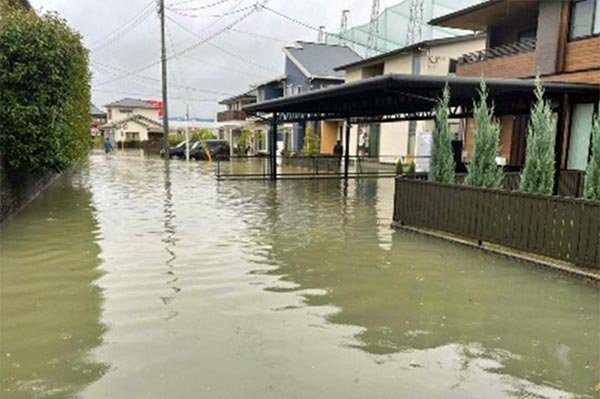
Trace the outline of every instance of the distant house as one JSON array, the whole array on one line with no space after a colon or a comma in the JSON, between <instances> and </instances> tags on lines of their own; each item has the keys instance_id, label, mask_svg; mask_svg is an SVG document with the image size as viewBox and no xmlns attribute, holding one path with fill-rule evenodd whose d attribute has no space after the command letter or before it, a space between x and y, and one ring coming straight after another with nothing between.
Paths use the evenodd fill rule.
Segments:
<instances>
[{"instance_id":1,"label":"distant house","mask_svg":"<svg viewBox=\"0 0 600 399\"><path fill-rule=\"evenodd\" d=\"M222 101L221 104L227 105L228 109L218 114L218 121L222 124L233 124L231 131L239 130L242 122L246 125L251 125L261 138L257 140L257 148L262 147L266 148L266 138L268 134L269 126L261 118L249 118L240 108L253 102L260 102L326 88L330 86L344 83L345 72L341 70L335 70L336 66L361 61L361 57L348 47L344 46L299 41L290 46L286 46L283 50L285 57L284 67L286 72L281 76L253 84L250 92ZM280 136L278 138L279 148L291 151L300 151L303 146L306 125L302 124L290 124L279 128ZM314 127L318 135L321 131L321 123ZM232 143L235 146L235 135L231 135Z\"/></svg>"},{"instance_id":2,"label":"distant house","mask_svg":"<svg viewBox=\"0 0 600 399\"><path fill-rule=\"evenodd\" d=\"M118 143L144 142L150 140L160 139L162 137L163 127L159 120L159 106L139 99L125 98L116 102L106 105L107 111L107 123L101 126L100 129L106 138L107 136L112 141Z\"/></svg>"},{"instance_id":3,"label":"distant house","mask_svg":"<svg viewBox=\"0 0 600 399\"><path fill-rule=\"evenodd\" d=\"M218 139L227 140L230 144L230 152L233 154L238 145L242 130L252 130L252 121L242 109L244 106L255 103L257 98L257 93L255 89L251 89L245 93L222 100L219 104L226 106L227 110L217 113L217 121L219 125L218 134ZM252 148L256 151L260 149L260 143L256 144L252 142ZM261 141L257 139L256 142Z\"/></svg>"},{"instance_id":4,"label":"distant house","mask_svg":"<svg viewBox=\"0 0 600 399\"><path fill-rule=\"evenodd\" d=\"M96 136L100 134L99 128L103 125L107 123L107 114L92 103L90 106L90 115L92 119L92 124L91 129L92 136Z\"/></svg>"}]
</instances>

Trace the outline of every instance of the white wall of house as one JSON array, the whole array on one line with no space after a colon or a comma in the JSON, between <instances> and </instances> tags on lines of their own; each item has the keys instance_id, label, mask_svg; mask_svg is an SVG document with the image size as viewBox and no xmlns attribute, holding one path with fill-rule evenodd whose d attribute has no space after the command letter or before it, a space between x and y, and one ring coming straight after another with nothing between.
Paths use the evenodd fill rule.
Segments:
<instances>
[{"instance_id":1,"label":"white wall of house","mask_svg":"<svg viewBox=\"0 0 600 399\"><path fill-rule=\"evenodd\" d=\"M148 141L148 128L145 126L135 121L128 121L125 125L114 129L114 137L115 141L119 142L126 141Z\"/></svg>"},{"instance_id":2,"label":"white wall of house","mask_svg":"<svg viewBox=\"0 0 600 399\"><path fill-rule=\"evenodd\" d=\"M454 43L436 45L423 50L417 50L407 53L392 55L376 62L383 63L383 74L412 74L415 57L419 58L420 70L419 75L429 75L444 76L449 74L450 60L458 58L464 54L484 49L486 41L485 37L478 37L471 40ZM399 157L406 157L413 154L408 154L409 146L409 122L381 123L379 151L381 156L397 155ZM365 70L373 71L373 64L349 68L346 72L346 82L361 80L366 76ZM354 125L351 131L350 149L351 155L357 155L358 127ZM429 121L417 121L416 126L416 133L423 132L430 132L433 128L433 123ZM382 157L381 162L394 162L392 158Z\"/></svg>"}]
</instances>

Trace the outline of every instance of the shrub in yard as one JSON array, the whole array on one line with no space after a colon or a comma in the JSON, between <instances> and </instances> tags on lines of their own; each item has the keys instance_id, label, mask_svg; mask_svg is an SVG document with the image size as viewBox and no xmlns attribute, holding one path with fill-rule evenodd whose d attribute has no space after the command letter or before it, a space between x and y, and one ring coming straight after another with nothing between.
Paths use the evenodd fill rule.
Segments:
<instances>
[{"instance_id":1,"label":"shrub in yard","mask_svg":"<svg viewBox=\"0 0 600 399\"><path fill-rule=\"evenodd\" d=\"M316 135L312 125L308 125L306 128L306 131L304 139L304 143L303 154L307 156L316 156L320 154L320 140L317 134Z\"/></svg>"},{"instance_id":2,"label":"shrub in yard","mask_svg":"<svg viewBox=\"0 0 600 399\"><path fill-rule=\"evenodd\" d=\"M448 121L449 110L450 92L447 84L443 92L442 98L438 100L438 103L435 108L435 125L433 133L432 151L431 158L431 167L429 173L429 181L445 183L453 183L455 178L455 173L456 165L454 159L452 147L452 135Z\"/></svg>"},{"instance_id":3,"label":"shrub in yard","mask_svg":"<svg viewBox=\"0 0 600 399\"><path fill-rule=\"evenodd\" d=\"M544 100L544 90L541 84L539 77L537 77L535 90L536 102L533 107L531 113L531 117L528 128L525 167L521 175L520 182L520 191L551 195L553 192L555 181L555 145L556 123L552 115L551 106L549 101Z\"/></svg>"},{"instance_id":4,"label":"shrub in yard","mask_svg":"<svg viewBox=\"0 0 600 399\"><path fill-rule=\"evenodd\" d=\"M595 118L592 133L592 156L588 165L586 173L584 191L584 195L586 199L595 200L600 201L600 113L598 113Z\"/></svg>"},{"instance_id":5,"label":"shrub in yard","mask_svg":"<svg viewBox=\"0 0 600 399\"><path fill-rule=\"evenodd\" d=\"M396 166L395 171L396 175L403 175L404 173L404 166L402 162L402 160L398 160L396 164Z\"/></svg>"},{"instance_id":6,"label":"shrub in yard","mask_svg":"<svg viewBox=\"0 0 600 399\"><path fill-rule=\"evenodd\" d=\"M88 51L83 47L81 36L69 28L64 20L51 13L38 17L33 13L3 10L0 19L0 149L5 166L11 169L25 168L36 173L48 170L62 171L87 152L91 144L90 129L91 123L90 110L90 74L88 66Z\"/></svg>"},{"instance_id":7,"label":"shrub in yard","mask_svg":"<svg viewBox=\"0 0 600 399\"><path fill-rule=\"evenodd\" d=\"M471 186L490 188L497 188L501 187L504 176L502 168L497 165L496 158L499 154L500 148L500 125L493 115L493 107L489 106L487 100L488 94L485 82L482 77L479 90L480 100L474 104L474 119L475 123L473 156L471 164L467 166L468 173L465 179L465 184Z\"/></svg>"},{"instance_id":8,"label":"shrub in yard","mask_svg":"<svg viewBox=\"0 0 600 399\"><path fill-rule=\"evenodd\" d=\"M414 175L416 172L416 165L414 161L410 161L412 162L408 165L408 167L406 171L406 175Z\"/></svg>"}]
</instances>

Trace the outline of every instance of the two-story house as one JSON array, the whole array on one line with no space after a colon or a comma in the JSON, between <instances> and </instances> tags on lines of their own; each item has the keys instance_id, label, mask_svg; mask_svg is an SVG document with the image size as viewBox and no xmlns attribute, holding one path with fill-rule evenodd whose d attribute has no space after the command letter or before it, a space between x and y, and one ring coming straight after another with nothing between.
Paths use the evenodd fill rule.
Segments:
<instances>
[{"instance_id":1,"label":"two-story house","mask_svg":"<svg viewBox=\"0 0 600 399\"><path fill-rule=\"evenodd\" d=\"M163 127L160 121L159 112L160 108L155 104L143 100L130 98L125 98L105 106L107 109L107 122L99 128L113 143L138 143L161 138L163 133Z\"/></svg>"},{"instance_id":2,"label":"two-story house","mask_svg":"<svg viewBox=\"0 0 600 399\"><path fill-rule=\"evenodd\" d=\"M456 74L457 59L466 52L473 52L485 48L486 36L482 34L466 35L425 41L346 65L339 66L335 70L345 70L347 83L387 74L430 75L444 76ZM433 129L433 121L423 121L398 122L353 126L350 145L350 154L370 157L384 163L392 163L399 159L410 161L415 159L419 169L426 170L430 151L431 133ZM456 136L455 145L456 151L460 156L462 137L464 130L460 120L453 120L451 124ZM335 129L326 129L323 136L332 135ZM332 141L324 136L323 141ZM335 122L326 122L326 125L331 125ZM414 158L422 155L423 158Z\"/></svg>"},{"instance_id":3,"label":"two-story house","mask_svg":"<svg viewBox=\"0 0 600 399\"><path fill-rule=\"evenodd\" d=\"M251 89L245 93L222 100L218 104L226 106L226 110L217 113L218 133L218 138L222 140L227 140L230 145L230 154L233 155L238 145L241 134L243 130L251 128L252 124L252 120L242 109L244 106L255 103L257 98L255 89Z\"/></svg>"},{"instance_id":4,"label":"two-story house","mask_svg":"<svg viewBox=\"0 0 600 399\"><path fill-rule=\"evenodd\" d=\"M251 85L254 98L247 101L260 102L326 88L330 86L344 83L345 72L341 70L334 70L337 66L358 61L363 59L349 48L345 46L300 41L290 46L286 46L283 50L285 56L284 75ZM297 123L280 127L277 141L279 150L284 149L291 152L299 151L303 148L306 125ZM221 101L221 105L227 105L228 110L218 114L218 121L226 126L221 131L220 137L224 139L230 137L232 146L236 146L235 133L227 137L227 127L231 122L232 126L231 132L239 131L241 125L234 118L236 112L230 112L230 108L240 104L237 99L242 98L245 94ZM261 139L257 141L259 147L266 143L269 127L262 118L249 118L245 115L237 114L244 118L245 127L256 132ZM336 141L326 140L330 136L326 134L321 147L330 153ZM322 131L331 129L324 123L314 125L315 132L322 135ZM269 115L262 115L264 119Z\"/></svg>"},{"instance_id":5,"label":"two-story house","mask_svg":"<svg viewBox=\"0 0 600 399\"><path fill-rule=\"evenodd\" d=\"M483 76L493 78L533 78L538 73L543 80L561 82L600 83L600 0L555 0L551 1L535 0L524 1L510 0L489 0L482 3L430 21L431 24L443 27L465 29L487 32L486 46L483 50L466 54L459 59L456 71L457 76ZM598 103L584 96L567 95L562 99L561 109L565 110L564 114L556 115L558 121L556 143L557 162L562 170L585 171L590 154L591 128L593 114L598 111ZM508 165L518 170L524 165L528 119L528 109L522 112L502 117L502 150L506 155ZM468 125L464 157L467 161L472 155L472 128Z\"/></svg>"}]
</instances>

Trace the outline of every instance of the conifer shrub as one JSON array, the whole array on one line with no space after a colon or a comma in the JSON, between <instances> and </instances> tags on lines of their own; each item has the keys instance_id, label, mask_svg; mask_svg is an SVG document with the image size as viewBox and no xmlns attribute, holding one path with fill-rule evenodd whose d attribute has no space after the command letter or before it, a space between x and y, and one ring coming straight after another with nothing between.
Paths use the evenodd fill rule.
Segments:
<instances>
[{"instance_id":1,"label":"conifer shrub","mask_svg":"<svg viewBox=\"0 0 600 399\"><path fill-rule=\"evenodd\" d=\"M432 143L431 165L428 177L430 181L445 183L453 183L455 178L455 173L456 165L454 159L452 147L452 134L448 120L449 110L450 92L447 84L443 92L442 98L438 100L438 103L435 108L435 127L433 132Z\"/></svg>"},{"instance_id":2,"label":"conifer shrub","mask_svg":"<svg viewBox=\"0 0 600 399\"><path fill-rule=\"evenodd\" d=\"M584 197L587 199L600 201L600 113L598 113L595 118L592 133L592 155L586 171L584 191Z\"/></svg>"},{"instance_id":3,"label":"conifer shrub","mask_svg":"<svg viewBox=\"0 0 600 399\"><path fill-rule=\"evenodd\" d=\"M474 104L474 110L473 114L475 123L474 132L474 147L473 156L471 164L467 166L468 173L465 179L465 184L471 186L489 188L501 188L504 176L502 168L498 166L496 160L500 151L500 126L498 122L494 117L494 113L493 106L490 107L487 100L488 94L485 82L482 77L480 85L479 92L480 100Z\"/></svg>"},{"instance_id":4,"label":"conifer shrub","mask_svg":"<svg viewBox=\"0 0 600 399\"><path fill-rule=\"evenodd\" d=\"M544 91L539 78L537 76L535 92L536 101L532 109L528 128L525 167L520 178L520 191L534 193L550 195L553 193L555 182L555 148L556 122L552 116L552 112L550 102L544 99Z\"/></svg>"}]
</instances>

